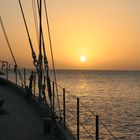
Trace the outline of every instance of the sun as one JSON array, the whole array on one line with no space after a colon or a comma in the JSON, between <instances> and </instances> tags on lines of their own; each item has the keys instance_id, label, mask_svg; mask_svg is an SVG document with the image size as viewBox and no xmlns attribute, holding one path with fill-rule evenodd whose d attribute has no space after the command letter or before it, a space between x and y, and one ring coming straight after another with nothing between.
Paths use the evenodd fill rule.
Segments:
<instances>
[{"instance_id":1,"label":"sun","mask_svg":"<svg viewBox=\"0 0 140 140\"><path fill-rule=\"evenodd\" d=\"M82 62L86 62L87 59L86 56L80 56L80 61Z\"/></svg>"}]
</instances>

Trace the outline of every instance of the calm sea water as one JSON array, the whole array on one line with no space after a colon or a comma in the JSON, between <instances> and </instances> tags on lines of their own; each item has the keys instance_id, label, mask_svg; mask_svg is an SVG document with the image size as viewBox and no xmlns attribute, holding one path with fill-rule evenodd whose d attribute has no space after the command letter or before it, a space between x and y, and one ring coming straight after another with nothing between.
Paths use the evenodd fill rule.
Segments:
<instances>
[{"instance_id":1,"label":"calm sea water","mask_svg":"<svg viewBox=\"0 0 140 140\"><path fill-rule=\"evenodd\" d=\"M67 70L69 71L60 70L62 71L57 71L57 75L58 83L64 87L74 95L79 96L81 101L93 111L94 111L99 114L100 117L110 130L118 139L129 140L140 140L140 72L138 71L73 71Z\"/></svg>"},{"instance_id":2,"label":"calm sea water","mask_svg":"<svg viewBox=\"0 0 140 140\"><path fill-rule=\"evenodd\" d=\"M120 140L140 140L140 71L94 71L62 70L57 70L56 72L58 84L67 89L72 95L80 97L80 101L88 107L92 111L97 113L102 121L116 138ZM91 114L85 111L81 111L80 121L84 121L85 126L88 126L88 131L92 125L93 119L91 119ZM76 103L74 99L69 99L65 101L67 105L69 101L69 106L73 112L76 107ZM70 119L69 122L75 124L74 119ZM106 136L100 138L104 139L110 139ZM82 139L88 139L88 136ZM62 89L58 91L62 93ZM52 78L52 71L50 74ZM90 132L93 133L95 132Z\"/></svg>"}]
</instances>

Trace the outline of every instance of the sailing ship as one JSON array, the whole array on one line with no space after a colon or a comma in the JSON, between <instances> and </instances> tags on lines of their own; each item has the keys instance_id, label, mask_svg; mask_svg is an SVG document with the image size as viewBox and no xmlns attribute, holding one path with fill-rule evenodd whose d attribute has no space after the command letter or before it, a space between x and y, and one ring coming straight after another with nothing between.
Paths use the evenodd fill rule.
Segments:
<instances>
[{"instance_id":1,"label":"sailing ship","mask_svg":"<svg viewBox=\"0 0 140 140\"><path fill-rule=\"evenodd\" d=\"M34 140L38 139L41 140L45 139L52 140L65 140L94 139L98 140L101 138L99 130L99 123L104 126L111 139L116 139L114 135L107 129L103 123L99 118L98 114L91 111L84 105L80 101L79 97L74 97L62 87L57 84L57 81L55 67L53 53L51 37L49 23L46 0L37 0L36 2L33 0L34 10L37 6L37 10L34 11L34 20L36 25L39 23L39 29L37 26L36 30L39 37L38 46L39 50L38 59L35 52L34 47L30 35L29 30L24 12L22 5L21 0L19 0L19 5L23 19L29 42L34 66L34 72L30 77L30 82L27 84L29 77L28 70L24 68L20 68L17 62L11 47L5 27L1 16L0 19L1 26L11 54L15 65L10 64L6 61L0 59L1 68L0 75L0 97L5 105L7 110L1 105L0 112L0 139L3 140L14 139L12 140L20 139L22 140L27 139ZM43 32L42 23L42 11L43 7L45 9L45 13L51 53L53 67L54 81L50 80L48 60L46 52L45 39ZM95 120L95 124L93 132L85 128L85 124L80 123L80 105L82 105L87 111L91 113ZM71 111L66 106L66 94L68 94L76 100L75 112ZM72 116L67 114L69 111L74 117L75 122L74 125L68 124L67 120L68 120L67 116ZM62 95L60 100L60 94L58 88L62 88ZM80 129L85 130L80 134ZM38 87L38 91L36 91L36 84ZM39 21L37 21L37 16L39 17ZM37 14L35 11L38 11Z\"/></svg>"}]
</instances>

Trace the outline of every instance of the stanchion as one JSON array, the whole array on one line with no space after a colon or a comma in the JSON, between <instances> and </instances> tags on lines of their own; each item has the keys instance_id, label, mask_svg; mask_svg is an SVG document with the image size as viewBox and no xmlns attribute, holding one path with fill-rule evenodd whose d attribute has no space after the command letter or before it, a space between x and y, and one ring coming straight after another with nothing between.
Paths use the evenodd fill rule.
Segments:
<instances>
[{"instance_id":1,"label":"stanchion","mask_svg":"<svg viewBox=\"0 0 140 140\"><path fill-rule=\"evenodd\" d=\"M26 87L26 69L24 67L24 84Z\"/></svg>"},{"instance_id":2,"label":"stanchion","mask_svg":"<svg viewBox=\"0 0 140 140\"><path fill-rule=\"evenodd\" d=\"M53 92L52 90L53 98L53 100L52 98L53 102L53 111L55 111L55 88L54 84L55 86L54 80L52 84L54 85L52 85L53 87Z\"/></svg>"},{"instance_id":3,"label":"stanchion","mask_svg":"<svg viewBox=\"0 0 140 140\"><path fill-rule=\"evenodd\" d=\"M96 140L99 140L99 118L97 114L96 117Z\"/></svg>"},{"instance_id":4,"label":"stanchion","mask_svg":"<svg viewBox=\"0 0 140 140\"><path fill-rule=\"evenodd\" d=\"M80 132L80 121L79 118L80 120L80 116L79 103L79 98L77 98L77 140L81 139L79 138Z\"/></svg>"},{"instance_id":5,"label":"stanchion","mask_svg":"<svg viewBox=\"0 0 140 140\"><path fill-rule=\"evenodd\" d=\"M6 62L6 77L8 81L8 62Z\"/></svg>"},{"instance_id":6,"label":"stanchion","mask_svg":"<svg viewBox=\"0 0 140 140\"><path fill-rule=\"evenodd\" d=\"M65 102L66 104L65 99L65 88L63 88L63 116L64 126L64 130L66 125L65 124L66 120L65 109Z\"/></svg>"}]
</instances>

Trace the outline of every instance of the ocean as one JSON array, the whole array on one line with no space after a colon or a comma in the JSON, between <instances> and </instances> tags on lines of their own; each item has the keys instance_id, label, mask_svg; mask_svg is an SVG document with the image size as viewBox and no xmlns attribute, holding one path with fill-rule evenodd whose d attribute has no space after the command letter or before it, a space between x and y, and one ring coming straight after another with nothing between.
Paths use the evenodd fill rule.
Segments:
<instances>
[{"instance_id":1,"label":"ocean","mask_svg":"<svg viewBox=\"0 0 140 140\"><path fill-rule=\"evenodd\" d=\"M56 72L58 87L58 89L60 96L62 99L62 92L63 94L62 88L65 87L67 91L66 93L66 121L71 127L72 131L76 134L76 125L75 127L76 121L76 98L74 97L79 97L81 105L80 108L80 123L85 125L80 128L81 140L92 139L90 135L95 136L95 122L94 113L98 114L100 119L100 139L110 140L113 139L110 135L109 132L116 138L119 140L140 140L140 71L105 71L71 70L57 70ZM68 111L74 114L73 116L68 114L67 113ZM50 73L51 77L53 77L52 70ZM63 104L61 98L60 100L60 103ZM27 78L30 75L28 74ZM62 109L61 110L63 113Z\"/></svg>"},{"instance_id":2,"label":"ocean","mask_svg":"<svg viewBox=\"0 0 140 140\"><path fill-rule=\"evenodd\" d=\"M120 140L140 140L140 71L98 71L66 70L59 70L61 71L57 71L57 78L59 85L61 85L67 89L73 95L80 97L81 102L85 104L91 111L96 112L105 124L109 130L113 133L114 136ZM89 117L87 113L85 113L85 117Z\"/></svg>"}]
</instances>

